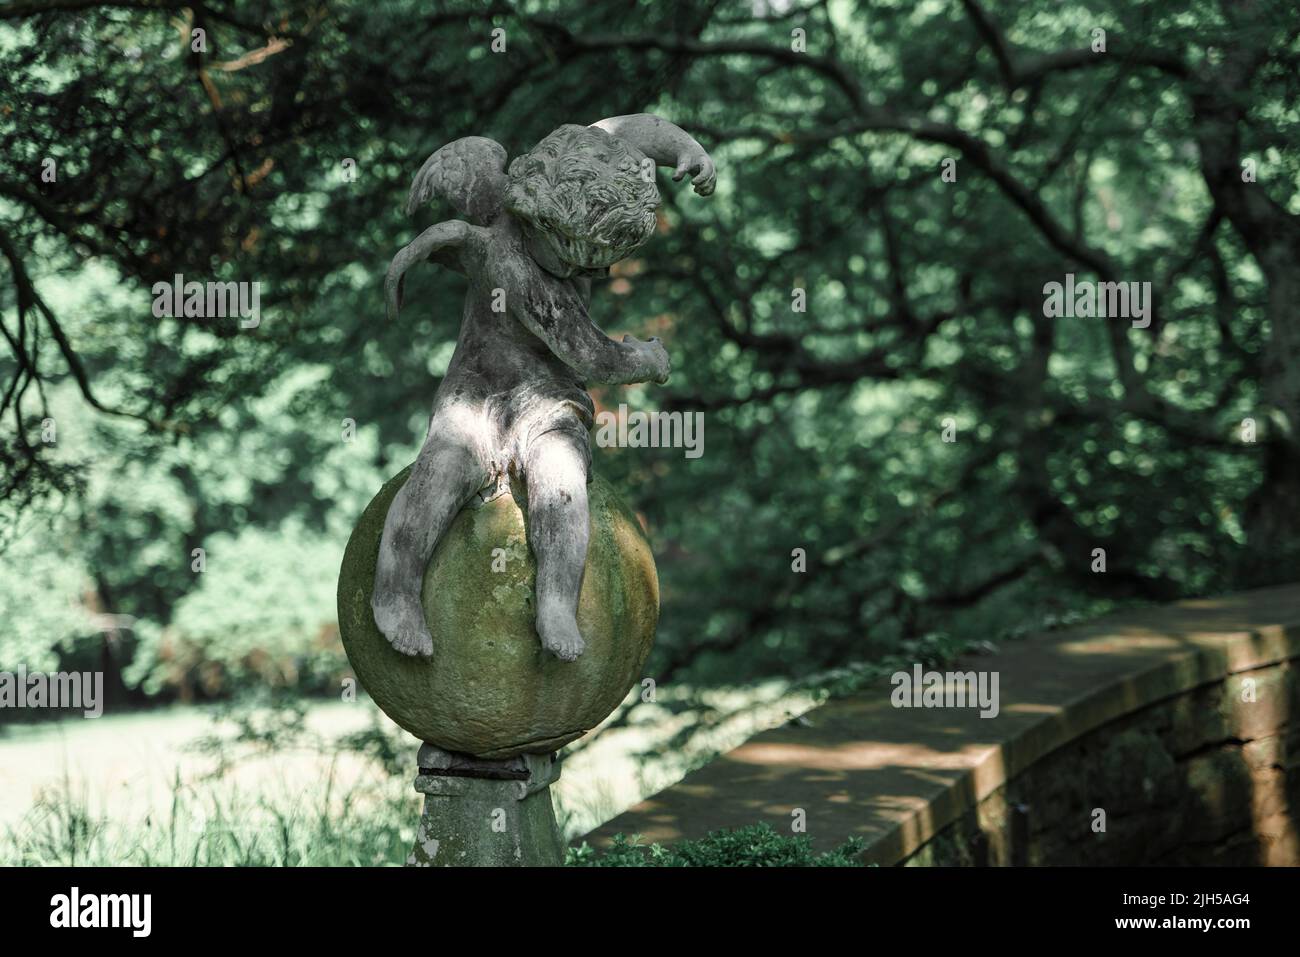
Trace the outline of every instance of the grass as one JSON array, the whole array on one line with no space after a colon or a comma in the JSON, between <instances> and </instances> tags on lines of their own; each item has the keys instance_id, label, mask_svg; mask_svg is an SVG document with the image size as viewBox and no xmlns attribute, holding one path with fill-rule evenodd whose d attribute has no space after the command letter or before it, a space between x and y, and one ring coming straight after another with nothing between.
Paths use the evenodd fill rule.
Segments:
<instances>
[{"instance_id":1,"label":"grass","mask_svg":"<svg viewBox=\"0 0 1300 957\"><path fill-rule=\"evenodd\" d=\"M161 814L151 814L142 819L117 822L93 812L85 795L64 787L41 796L20 822L9 827L0 854L0 865L139 866L349 866L395 864L403 862L412 842L419 806L414 797L393 800L365 788L339 794L328 779L317 798L306 792L293 802L272 800L263 794L251 799L220 790L202 793L177 781L170 806Z\"/></svg>"},{"instance_id":2,"label":"grass","mask_svg":"<svg viewBox=\"0 0 1300 957\"><path fill-rule=\"evenodd\" d=\"M168 814L160 820L146 819L143 826L119 827L90 813L85 802L67 791L39 801L19 827L10 829L1 864L8 866L64 865L73 866L369 866L402 864L410 848L415 810L409 801L378 803L368 794L334 803L328 786L320 800L284 808L261 799L251 802L194 799L179 782ZM714 833L700 840L680 842L670 848L618 836L611 847L599 852L586 844L569 850L566 865L592 867L788 867L859 866L860 841L850 841L830 852L816 853L806 837L781 835L765 823Z\"/></svg>"},{"instance_id":3,"label":"grass","mask_svg":"<svg viewBox=\"0 0 1300 957\"><path fill-rule=\"evenodd\" d=\"M13 729L0 742L0 865L345 866L403 864L414 838L421 800L412 787L415 745L364 699L351 704L310 702L294 697L278 701L263 699L227 707L185 708ZM581 835L721 752L812 707L815 697L784 682L746 688L674 689L645 704L634 691L605 728L566 753L563 775L552 791L561 828L567 839Z\"/></svg>"}]
</instances>

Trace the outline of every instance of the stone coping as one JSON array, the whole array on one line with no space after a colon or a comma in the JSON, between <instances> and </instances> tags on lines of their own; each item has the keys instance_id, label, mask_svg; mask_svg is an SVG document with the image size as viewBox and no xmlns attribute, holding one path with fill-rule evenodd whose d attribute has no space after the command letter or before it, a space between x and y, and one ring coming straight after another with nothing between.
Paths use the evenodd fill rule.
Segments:
<instances>
[{"instance_id":1,"label":"stone coping","mask_svg":"<svg viewBox=\"0 0 1300 957\"><path fill-rule=\"evenodd\" d=\"M965 657L943 670L998 672L1001 710L996 718L980 718L977 708L894 708L888 679L811 711L804 720L762 733L581 838L601 847L616 834L640 835L643 841L665 843L765 821L787 833L796 808L806 812L807 834L818 849L829 849L856 835L866 840L865 862L886 865L902 862L950 823L1041 758L1074 739L1128 713L1225 677L1300 656L1300 583L1120 612L1083 625L1003 643L996 653Z\"/></svg>"}]
</instances>

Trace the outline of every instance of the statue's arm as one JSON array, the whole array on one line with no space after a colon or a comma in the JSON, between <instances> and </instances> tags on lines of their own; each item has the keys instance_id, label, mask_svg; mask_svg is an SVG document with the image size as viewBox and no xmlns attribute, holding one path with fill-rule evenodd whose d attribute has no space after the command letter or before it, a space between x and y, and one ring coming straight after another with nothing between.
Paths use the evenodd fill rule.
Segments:
<instances>
[{"instance_id":1,"label":"statue's arm","mask_svg":"<svg viewBox=\"0 0 1300 957\"><path fill-rule=\"evenodd\" d=\"M658 165L674 167L674 181L690 174L696 193L706 196L713 192L716 180L716 171L713 161L701 144L678 126L652 114L641 113L607 118L591 125L624 140L633 145Z\"/></svg>"},{"instance_id":2,"label":"statue's arm","mask_svg":"<svg viewBox=\"0 0 1300 957\"><path fill-rule=\"evenodd\" d=\"M572 368L588 383L666 382L670 372L669 355L657 337L644 342L626 335L621 342L608 337L591 320L585 305L572 289L547 283L532 285L514 314L527 329L544 342L555 355Z\"/></svg>"},{"instance_id":3,"label":"statue's arm","mask_svg":"<svg viewBox=\"0 0 1300 957\"><path fill-rule=\"evenodd\" d=\"M385 295L387 315L390 320L395 319L401 309L405 273L412 265L436 258L441 259L441 254L450 251L455 251L469 240L475 228L460 220L449 220L430 227L424 231L395 255L388 269L385 280Z\"/></svg>"}]
</instances>

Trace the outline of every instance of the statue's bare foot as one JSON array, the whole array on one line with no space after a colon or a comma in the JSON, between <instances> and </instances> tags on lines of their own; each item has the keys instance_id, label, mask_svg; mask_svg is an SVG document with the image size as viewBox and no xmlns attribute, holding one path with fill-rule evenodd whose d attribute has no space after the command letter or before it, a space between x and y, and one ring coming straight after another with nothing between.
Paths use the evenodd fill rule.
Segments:
<instances>
[{"instance_id":1,"label":"statue's bare foot","mask_svg":"<svg viewBox=\"0 0 1300 957\"><path fill-rule=\"evenodd\" d=\"M377 600L372 605L377 626L395 650L406 655L427 657L432 655L433 643L424 619L424 615L418 596L401 596L389 595L381 602Z\"/></svg>"},{"instance_id":2,"label":"statue's bare foot","mask_svg":"<svg viewBox=\"0 0 1300 957\"><path fill-rule=\"evenodd\" d=\"M581 636L573 614L562 611L546 612L539 610L536 624L543 648L564 661L574 661L585 651L585 641Z\"/></svg>"}]
</instances>

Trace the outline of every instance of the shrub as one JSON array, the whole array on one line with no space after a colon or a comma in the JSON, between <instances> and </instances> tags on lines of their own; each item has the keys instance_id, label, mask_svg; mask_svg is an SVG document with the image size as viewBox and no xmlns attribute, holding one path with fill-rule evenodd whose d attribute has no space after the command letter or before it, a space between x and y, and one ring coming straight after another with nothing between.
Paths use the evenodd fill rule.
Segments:
<instances>
[{"instance_id":1,"label":"shrub","mask_svg":"<svg viewBox=\"0 0 1300 957\"><path fill-rule=\"evenodd\" d=\"M817 853L806 836L789 836L780 834L767 824L756 824L733 830L727 829L712 832L703 839L681 841L667 848L659 844L644 845L634 836L617 835L611 847L598 851L586 843L569 851L566 863L572 866L613 867L775 867L862 866L858 856L864 847L861 839L854 837L832 851Z\"/></svg>"}]
</instances>

